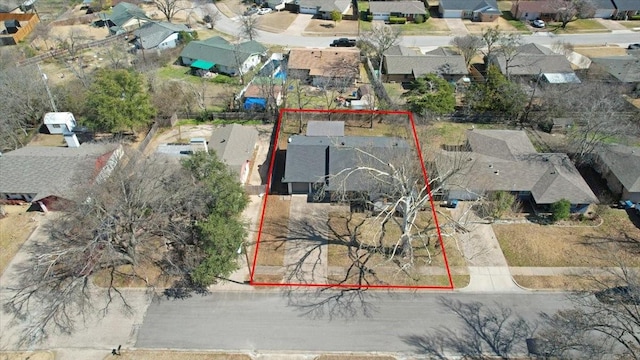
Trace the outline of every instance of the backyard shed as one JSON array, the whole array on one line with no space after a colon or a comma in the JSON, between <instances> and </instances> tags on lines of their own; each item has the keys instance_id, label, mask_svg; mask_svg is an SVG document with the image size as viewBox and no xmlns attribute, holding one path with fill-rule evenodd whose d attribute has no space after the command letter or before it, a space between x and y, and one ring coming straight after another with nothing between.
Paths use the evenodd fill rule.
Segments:
<instances>
[{"instance_id":1,"label":"backyard shed","mask_svg":"<svg viewBox=\"0 0 640 360\"><path fill-rule=\"evenodd\" d=\"M75 128L77 124L75 119L72 113L68 112L50 112L45 114L44 119L44 124L47 128L50 134L62 134L66 132L71 132Z\"/></svg>"}]
</instances>

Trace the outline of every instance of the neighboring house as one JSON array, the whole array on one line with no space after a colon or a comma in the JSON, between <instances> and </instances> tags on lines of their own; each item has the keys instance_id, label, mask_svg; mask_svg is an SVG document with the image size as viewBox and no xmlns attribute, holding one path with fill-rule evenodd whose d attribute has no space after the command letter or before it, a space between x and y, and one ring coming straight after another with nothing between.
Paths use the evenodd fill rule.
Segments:
<instances>
[{"instance_id":1,"label":"neighboring house","mask_svg":"<svg viewBox=\"0 0 640 360\"><path fill-rule=\"evenodd\" d=\"M640 147L634 147L619 145L609 145L601 148L594 153L594 169L605 179L610 190L622 200L630 200L636 203L640 203Z\"/></svg>"},{"instance_id":2,"label":"neighboring house","mask_svg":"<svg viewBox=\"0 0 640 360\"><path fill-rule=\"evenodd\" d=\"M454 83L459 81L469 73L464 59L461 55L455 54L443 48L439 48L426 53L423 55L418 52L399 46L395 46L385 53L383 60L382 78L384 82L394 82L403 83L410 82L425 74L434 73L438 74L448 81Z\"/></svg>"},{"instance_id":3,"label":"neighboring house","mask_svg":"<svg viewBox=\"0 0 640 360\"><path fill-rule=\"evenodd\" d=\"M455 18L470 19L474 21L489 22L494 21L503 14L499 9L496 0L439 0L439 12L443 18Z\"/></svg>"},{"instance_id":4,"label":"neighboring house","mask_svg":"<svg viewBox=\"0 0 640 360\"><path fill-rule=\"evenodd\" d=\"M302 14L308 14L317 15L323 19L331 19L331 14L333 11L337 11L344 15L346 15L350 13L352 1L348 0L299 0L298 4L299 6L299 12Z\"/></svg>"},{"instance_id":5,"label":"neighboring house","mask_svg":"<svg viewBox=\"0 0 640 360\"><path fill-rule=\"evenodd\" d=\"M589 68L590 72L604 71L609 74L611 80L625 87L628 92L640 88L640 57L632 55L624 55L622 56L616 56L592 58L591 68Z\"/></svg>"},{"instance_id":6,"label":"neighboring house","mask_svg":"<svg viewBox=\"0 0 640 360\"><path fill-rule=\"evenodd\" d=\"M640 1L636 0L612 0L615 7L616 8L614 16L615 19L623 20L627 20L631 17L640 14Z\"/></svg>"},{"instance_id":7,"label":"neighboring house","mask_svg":"<svg viewBox=\"0 0 640 360\"><path fill-rule=\"evenodd\" d=\"M215 151L219 159L223 162L234 172L238 175L241 183L245 184L249 173L250 162L253 158L258 138L258 132L254 127L250 127L237 124L228 124L214 129L208 144L209 149Z\"/></svg>"},{"instance_id":8,"label":"neighboring house","mask_svg":"<svg viewBox=\"0 0 640 360\"><path fill-rule=\"evenodd\" d=\"M541 45L530 43L518 47L512 56L506 57L505 54L499 52L490 56L488 60L489 64L496 66L500 69L501 73L510 76L516 76L528 78L536 78L540 75L544 81L548 83L580 83L580 80L575 73L569 61L565 55L559 54L554 52L550 49Z\"/></svg>"},{"instance_id":9,"label":"neighboring house","mask_svg":"<svg viewBox=\"0 0 640 360\"><path fill-rule=\"evenodd\" d=\"M111 13L101 12L99 15L100 20L94 23L97 26L104 26L109 28L110 34L115 35L127 32L140 27L151 20L142 9L135 5L124 2L120 2L112 8Z\"/></svg>"},{"instance_id":10,"label":"neighboring house","mask_svg":"<svg viewBox=\"0 0 640 360\"><path fill-rule=\"evenodd\" d=\"M50 134L62 134L70 132L76 127L77 123L72 113L68 112L49 112L44 115L43 122L47 128Z\"/></svg>"},{"instance_id":11,"label":"neighboring house","mask_svg":"<svg viewBox=\"0 0 640 360\"><path fill-rule=\"evenodd\" d=\"M202 70L223 73L232 76L246 73L261 62L262 57L266 55L267 49L262 45L256 41L249 41L237 44L232 44L218 35L214 37L200 41L191 41L181 52L180 57L182 65Z\"/></svg>"},{"instance_id":12,"label":"neighboring house","mask_svg":"<svg viewBox=\"0 0 640 360\"><path fill-rule=\"evenodd\" d=\"M463 164L461 169L455 170L443 185L445 196L449 199L474 200L497 191L505 191L515 194L521 201L529 201L542 210L546 210L548 206L562 199L568 200L572 205L572 212L585 212L589 204L599 203L597 198L566 154L556 153L538 153L524 131L506 130L476 130L467 131L466 151L442 151L436 163L437 171L440 177L452 172L452 164Z\"/></svg>"},{"instance_id":13,"label":"neighboring house","mask_svg":"<svg viewBox=\"0 0 640 360\"><path fill-rule=\"evenodd\" d=\"M380 190L380 184L372 182L373 177L366 171L358 171L351 173L347 177L345 170L355 169L359 167L369 167L385 171L389 170L386 164L396 158L405 156L410 150L408 143L404 139L393 137L369 136L344 136L344 123L324 121L318 126L311 126L308 130L307 135L294 135L290 137L287 145L283 183L287 184L289 194L313 194L321 189L329 194L336 191L345 192L369 192L371 196L372 189Z\"/></svg>"},{"instance_id":14,"label":"neighboring house","mask_svg":"<svg viewBox=\"0 0 640 360\"><path fill-rule=\"evenodd\" d=\"M387 20L391 17L402 17L407 19L407 21L413 21L417 15L426 15L427 11L422 1L374 1L369 3L369 12L372 16L374 20Z\"/></svg>"},{"instance_id":15,"label":"neighboring house","mask_svg":"<svg viewBox=\"0 0 640 360\"><path fill-rule=\"evenodd\" d=\"M146 50L155 49L162 49L173 48L178 45L180 32L188 32L192 31L184 24L176 24L165 22L150 22L137 29L134 32L135 38L133 41L137 49L142 49Z\"/></svg>"},{"instance_id":16,"label":"neighboring house","mask_svg":"<svg viewBox=\"0 0 640 360\"><path fill-rule=\"evenodd\" d=\"M295 79L299 79L319 87L351 87L359 77L360 51L356 48L295 48L290 50L288 58L287 72L287 76Z\"/></svg>"},{"instance_id":17,"label":"neighboring house","mask_svg":"<svg viewBox=\"0 0 640 360\"><path fill-rule=\"evenodd\" d=\"M553 5L551 1L543 0L536 0L534 1L518 1L512 2L511 13L513 17L517 19L530 21L540 19L547 21L553 21L557 18L558 10Z\"/></svg>"},{"instance_id":18,"label":"neighboring house","mask_svg":"<svg viewBox=\"0 0 640 360\"><path fill-rule=\"evenodd\" d=\"M39 146L27 146L10 152L4 153L0 157L0 198L5 200L26 202L36 204L43 210L56 209L67 200L77 191L77 187L86 184L91 181L100 181L109 175L117 163L122 154L121 146L114 144L84 144L76 148Z\"/></svg>"},{"instance_id":19,"label":"neighboring house","mask_svg":"<svg viewBox=\"0 0 640 360\"><path fill-rule=\"evenodd\" d=\"M612 0L590 0L590 2L593 7L593 13L592 17L596 18L600 18L607 19L611 18L616 14L616 9L614 5Z\"/></svg>"}]
</instances>

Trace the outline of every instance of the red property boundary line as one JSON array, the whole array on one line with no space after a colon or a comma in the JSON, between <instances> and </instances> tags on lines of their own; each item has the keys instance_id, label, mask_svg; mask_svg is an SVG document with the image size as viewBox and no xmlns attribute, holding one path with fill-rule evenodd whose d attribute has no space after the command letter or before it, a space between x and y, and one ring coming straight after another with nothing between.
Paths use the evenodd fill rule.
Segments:
<instances>
[{"instance_id":1,"label":"red property boundary line","mask_svg":"<svg viewBox=\"0 0 640 360\"><path fill-rule=\"evenodd\" d=\"M450 268L443 241L435 206L421 149L412 112L403 111L363 110L328 110L306 109L281 109L278 118L276 125L277 128L271 151L271 156L267 178L265 193L263 199L255 251L251 268L249 284L255 286L280 287L312 287L362 289L425 289L452 290L454 287ZM287 112L294 113L346 113L369 114L392 115L406 115L410 122L414 141L420 162L423 176L426 185L433 218L435 222L438 239L441 247L447 274L449 285L441 286L436 286L420 285L416 286L396 285L368 285L346 284L318 284L282 283L258 282L254 281L254 276L257 264L260 243L264 224L264 220L268 198L272 183L272 179L283 114Z\"/></svg>"}]
</instances>

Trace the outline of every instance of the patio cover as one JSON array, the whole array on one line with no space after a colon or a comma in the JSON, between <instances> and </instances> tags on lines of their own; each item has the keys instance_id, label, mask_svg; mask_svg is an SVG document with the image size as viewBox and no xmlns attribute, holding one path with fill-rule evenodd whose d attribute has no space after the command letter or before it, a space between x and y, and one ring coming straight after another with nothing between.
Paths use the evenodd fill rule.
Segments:
<instances>
[{"instance_id":1,"label":"patio cover","mask_svg":"<svg viewBox=\"0 0 640 360\"><path fill-rule=\"evenodd\" d=\"M197 60L192 63L191 62L191 67L197 68L199 69L208 70L215 66L215 63L210 62L202 60Z\"/></svg>"}]
</instances>

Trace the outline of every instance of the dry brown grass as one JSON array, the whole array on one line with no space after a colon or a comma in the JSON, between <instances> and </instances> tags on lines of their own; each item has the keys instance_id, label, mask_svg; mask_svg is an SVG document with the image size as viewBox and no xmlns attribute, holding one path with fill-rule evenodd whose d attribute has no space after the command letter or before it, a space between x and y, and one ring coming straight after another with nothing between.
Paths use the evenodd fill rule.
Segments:
<instances>
[{"instance_id":1,"label":"dry brown grass","mask_svg":"<svg viewBox=\"0 0 640 360\"><path fill-rule=\"evenodd\" d=\"M51 360L55 359L54 353L43 351L30 352L24 351L26 352L0 352L0 360Z\"/></svg>"},{"instance_id":2,"label":"dry brown grass","mask_svg":"<svg viewBox=\"0 0 640 360\"><path fill-rule=\"evenodd\" d=\"M364 355L336 354L334 355L322 355L314 359L317 360L395 360L396 358L391 356L373 355Z\"/></svg>"},{"instance_id":3,"label":"dry brown grass","mask_svg":"<svg viewBox=\"0 0 640 360\"><path fill-rule=\"evenodd\" d=\"M61 134L42 134L38 133L32 138L27 146L48 146L59 147L57 146L64 147L65 145L65 140Z\"/></svg>"},{"instance_id":4,"label":"dry brown grass","mask_svg":"<svg viewBox=\"0 0 640 360\"><path fill-rule=\"evenodd\" d=\"M615 265L607 258L607 254L614 254L628 266L640 266L640 260L640 230L630 220L624 210L608 209L602 213L603 223L599 227L587 226L565 227L533 224L520 224L494 225L493 227L504 254L510 266L570 267L574 266L599 267Z\"/></svg>"},{"instance_id":5,"label":"dry brown grass","mask_svg":"<svg viewBox=\"0 0 640 360\"><path fill-rule=\"evenodd\" d=\"M553 289L568 291L581 291L602 289L602 285L591 278L581 276L569 275L545 276L536 276L514 275L513 278L516 283L525 288L538 290ZM606 279L601 279L598 281L603 281Z\"/></svg>"},{"instance_id":6,"label":"dry brown grass","mask_svg":"<svg viewBox=\"0 0 640 360\"><path fill-rule=\"evenodd\" d=\"M586 47L575 47L574 51L582 55L589 57L614 56L626 55L626 49L623 48L616 45L610 45L608 46Z\"/></svg>"},{"instance_id":7,"label":"dry brown grass","mask_svg":"<svg viewBox=\"0 0 640 360\"><path fill-rule=\"evenodd\" d=\"M253 281L257 283L264 283L273 284L282 283L284 278L283 275L269 274L261 274L255 273Z\"/></svg>"},{"instance_id":8,"label":"dry brown grass","mask_svg":"<svg viewBox=\"0 0 640 360\"><path fill-rule=\"evenodd\" d=\"M257 266L283 266L284 262L285 242L287 238L289 214L290 210L290 199L276 195L270 195L267 200L260 242L258 251Z\"/></svg>"},{"instance_id":9,"label":"dry brown grass","mask_svg":"<svg viewBox=\"0 0 640 360\"><path fill-rule=\"evenodd\" d=\"M444 258L435 233L429 235L429 246L415 244L413 266L407 270L401 269L402 261L398 248L396 254L392 259L391 254L401 234L398 226L391 222L387 223L383 237L379 220L362 214L352 214L340 212L332 212L329 216L329 226L332 234L328 248L328 264L335 282L342 281L358 283L359 272L350 268L357 261L366 261L363 265L374 272L368 279L378 285L388 284L393 285L449 285L444 264ZM464 261L459 253L455 251L451 251L448 258L450 264L457 265L464 265ZM418 226L425 226L431 218L430 212L424 212L419 215ZM350 245L348 240L353 236L357 237L363 245L361 250ZM458 286L466 286L468 279L460 278ZM453 239L447 239L444 246L453 245ZM382 246L377 242L382 241Z\"/></svg>"},{"instance_id":10,"label":"dry brown grass","mask_svg":"<svg viewBox=\"0 0 640 360\"><path fill-rule=\"evenodd\" d=\"M122 351L118 359L125 360L249 360L253 359L249 355L243 354L234 354L205 352L190 352L170 351L164 350L158 351L136 350L131 351L127 350L128 351ZM108 355L103 359L112 359L113 355Z\"/></svg>"},{"instance_id":11,"label":"dry brown grass","mask_svg":"<svg viewBox=\"0 0 640 360\"><path fill-rule=\"evenodd\" d=\"M469 32L478 34L488 29L498 26L501 31L508 32L515 32L519 31L513 26L505 19L500 17L492 22L473 22L470 20L463 20L464 24Z\"/></svg>"},{"instance_id":12,"label":"dry brown grass","mask_svg":"<svg viewBox=\"0 0 640 360\"><path fill-rule=\"evenodd\" d=\"M358 21L345 20L335 23L331 20L312 19L309 24L304 30L304 35L332 36L331 35L337 36L342 35L356 35L358 32Z\"/></svg>"},{"instance_id":13,"label":"dry brown grass","mask_svg":"<svg viewBox=\"0 0 640 360\"><path fill-rule=\"evenodd\" d=\"M297 18L298 14L292 13L288 11L282 11L280 12L275 12L260 16L257 26L259 29L275 33L280 33L287 29L291 24Z\"/></svg>"},{"instance_id":14,"label":"dry brown grass","mask_svg":"<svg viewBox=\"0 0 640 360\"><path fill-rule=\"evenodd\" d=\"M40 214L36 213L27 213L28 205L5 205L5 210L8 215L0 220L0 274L4 271L23 244L38 225L37 219Z\"/></svg>"}]
</instances>

